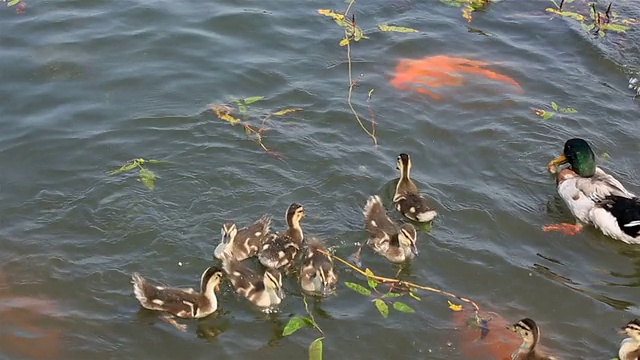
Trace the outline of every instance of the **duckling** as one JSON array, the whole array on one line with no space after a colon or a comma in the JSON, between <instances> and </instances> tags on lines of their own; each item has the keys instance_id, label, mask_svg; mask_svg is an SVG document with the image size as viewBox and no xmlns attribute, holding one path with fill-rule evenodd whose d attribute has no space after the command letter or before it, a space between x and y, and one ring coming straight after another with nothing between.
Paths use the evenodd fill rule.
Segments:
<instances>
[{"instance_id":1,"label":"duckling","mask_svg":"<svg viewBox=\"0 0 640 360\"><path fill-rule=\"evenodd\" d=\"M269 234L272 217L266 214L252 224L239 230L234 222L228 222L223 225L221 231L222 238L220 242L214 250L214 256L218 259L222 259L224 250L228 247L232 250L230 251L237 261L241 261L257 254L262 244Z\"/></svg>"},{"instance_id":2,"label":"duckling","mask_svg":"<svg viewBox=\"0 0 640 360\"><path fill-rule=\"evenodd\" d=\"M331 257L324 254L320 251L328 252L324 244L317 239L310 239L303 260L300 273L300 283L303 290L308 293L313 294L318 294L322 296L327 296L333 292L338 281L338 277L333 268L333 261Z\"/></svg>"},{"instance_id":3,"label":"duckling","mask_svg":"<svg viewBox=\"0 0 640 360\"><path fill-rule=\"evenodd\" d=\"M397 158L397 163L396 167L400 172L400 178L397 183L393 199L393 203L397 211L410 220L421 222L428 222L434 219L437 214L428 204L427 200L421 196L417 187L410 177L410 172L412 165L411 159L409 155L405 153L401 153Z\"/></svg>"},{"instance_id":4,"label":"duckling","mask_svg":"<svg viewBox=\"0 0 640 360\"><path fill-rule=\"evenodd\" d=\"M223 253L223 267L237 293L247 298L250 302L266 311L276 306L281 303L285 296L282 286L282 276L279 271L272 269L267 269L262 277L240 262L235 260L228 250Z\"/></svg>"},{"instance_id":5,"label":"duckling","mask_svg":"<svg viewBox=\"0 0 640 360\"><path fill-rule=\"evenodd\" d=\"M557 191L576 219L577 225L564 223L544 226L544 231L558 230L568 235L573 235L581 231L584 225L592 224L606 235L629 244L640 244L640 199L629 191L615 178L597 167L594 152L585 140L578 138L566 140L564 147L563 154L549 163L548 168L549 172L556 175ZM571 166L558 172L558 166L567 163Z\"/></svg>"},{"instance_id":6,"label":"duckling","mask_svg":"<svg viewBox=\"0 0 640 360\"><path fill-rule=\"evenodd\" d=\"M517 333L522 337L523 341L522 345L511 354L512 360L556 360L555 357L539 353L535 348L539 341L540 337L540 331L536 323L531 318L524 318L517 323L506 327L509 329Z\"/></svg>"},{"instance_id":7,"label":"duckling","mask_svg":"<svg viewBox=\"0 0 640 360\"><path fill-rule=\"evenodd\" d=\"M305 216L305 212L303 206L293 202L288 208L285 216L288 228L284 233L271 234L264 242L258 255L259 260L265 267L273 269L288 268L292 265L295 257L302 246L303 238L303 233L300 222Z\"/></svg>"},{"instance_id":8,"label":"duckling","mask_svg":"<svg viewBox=\"0 0 640 360\"><path fill-rule=\"evenodd\" d=\"M200 292L190 288L180 288L159 286L151 283L138 273L133 273L132 278L133 288L135 296L143 307L151 310L162 311L181 318L203 318L213 313L217 310L218 306L217 298L215 292L218 288L223 275L222 269L215 267L210 267L205 270L201 276L200 285ZM167 318L168 321L179 329L184 331L187 326L177 324L174 320Z\"/></svg>"},{"instance_id":9,"label":"duckling","mask_svg":"<svg viewBox=\"0 0 640 360\"><path fill-rule=\"evenodd\" d=\"M417 237L417 232L413 225L409 224L404 224L398 228L387 215L379 196L376 195L369 198L364 208L365 228L369 235L368 243L374 251L383 256L393 263L400 263L413 258L418 255L418 250L416 245Z\"/></svg>"},{"instance_id":10,"label":"duckling","mask_svg":"<svg viewBox=\"0 0 640 360\"><path fill-rule=\"evenodd\" d=\"M640 319L634 319L618 331L622 334L626 334L630 336L622 341L619 349L618 356L619 360L636 360L640 359Z\"/></svg>"}]
</instances>

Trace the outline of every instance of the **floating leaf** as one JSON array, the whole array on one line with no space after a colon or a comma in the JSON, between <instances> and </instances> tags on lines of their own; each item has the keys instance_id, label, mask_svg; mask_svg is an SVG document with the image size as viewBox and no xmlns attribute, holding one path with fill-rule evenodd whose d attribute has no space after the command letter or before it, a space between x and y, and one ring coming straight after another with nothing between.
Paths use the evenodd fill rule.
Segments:
<instances>
[{"instance_id":1,"label":"floating leaf","mask_svg":"<svg viewBox=\"0 0 640 360\"><path fill-rule=\"evenodd\" d=\"M340 20L344 20L344 15L339 13L334 12L333 10L327 9L318 9L317 12L322 15L330 17L335 20L337 21Z\"/></svg>"},{"instance_id":2,"label":"floating leaf","mask_svg":"<svg viewBox=\"0 0 640 360\"><path fill-rule=\"evenodd\" d=\"M18 4L21 0L14 0L10 1L7 5L9 7L13 6Z\"/></svg>"},{"instance_id":3,"label":"floating leaf","mask_svg":"<svg viewBox=\"0 0 640 360\"><path fill-rule=\"evenodd\" d=\"M321 337L316 339L310 344L309 349L309 360L322 360L323 345L322 341L325 337Z\"/></svg>"},{"instance_id":4,"label":"floating leaf","mask_svg":"<svg viewBox=\"0 0 640 360\"><path fill-rule=\"evenodd\" d=\"M371 290L370 290L363 286L355 283L349 282L345 282L344 284L348 287L357 292L361 294L366 296L370 296L372 294Z\"/></svg>"},{"instance_id":5,"label":"floating leaf","mask_svg":"<svg viewBox=\"0 0 640 360\"><path fill-rule=\"evenodd\" d=\"M209 108L222 120L227 121L233 125L241 121L231 115L232 111L232 107L225 105L213 105Z\"/></svg>"},{"instance_id":6,"label":"floating leaf","mask_svg":"<svg viewBox=\"0 0 640 360\"><path fill-rule=\"evenodd\" d=\"M388 306L383 300L379 299L374 299L373 301L376 307L381 314L384 318L387 318L389 314L389 310Z\"/></svg>"},{"instance_id":7,"label":"floating leaf","mask_svg":"<svg viewBox=\"0 0 640 360\"><path fill-rule=\"evenodd\" d=\"M339 46L345 46L349 44L350 40L347 38L345 38L340 41Z\"/></svg>"},{"instance_id":8,"label":"floating leaf","mask_svg":"<svg viewBox=\"0 0 640 360\"><path fill-rule=\"evenodd\" d=\"M376 281L372 278L374 275L372 271L368 268L365 271L366 275L368 276L367 279L369 287L372 288L372 289L377 287L378 283L377 281Z\"/></svg>"},{"instance_id":9,"label":"floating leaf","mask_svg":"<svg viewBox=\"0 0 640 360\"><path fill-rule=\"evenodd\" d=\"M252 96L254 97L250 97L243 99L243 102L248 105L254 103L263 99L264 99L264 96Z\"/></svg>"},{"instance_id":10,"label":"floating leaf","mask_svg":"<svg viewBox=\"0 0 640 360\"><path fill-rule=\"evenodd\" d=\"M544 120L547 120L551 118L556 114L555 112L545 111L543 115L542 116Z\"/></svg>"},{"instance_id":11,"label":"floating leaf","mask_svg":"<svg viewBox=\"0 0 640 360\"><path fill-rule=\"evenodd\" d=\"M243 114L247 113L248 109L248 107L243 103L238 101L237 103L239 112L242 114Z\"/></svg>"},{"instance_id":12,"label":"floating leaf","mask_svg":"<svg viewBox=\"0 0 640 360\"><path fill-rule=\"evenodd\" d=\"M400 293L392 292L388 292L390 293L386 293L381 297L386 298L399 297L403 295Z\"/></svg>"},{"instance_id":13,"label":"floating leaf","mask_svg":"<svg viewBox=\"0 0 640 360\"><path fill-rule=\"evenodd\" d=\"M411 297L418 301L421 301L421 298L419 297L414 293L410 291L409 294Z\"/></svg>"},{"instance_id":14,"label":"floating leaf","mask_svg":"<svg viewBox=\"0 0 640 360\"><path fill-rule=\"evenodd\" d=\"M560 112L567 113L577 113L578 111L576 109L572 108L563 108L559 109Z\"/></svg>"},{"instance_id":15,"label":"floating leaf","mask_svg":"<svg viewBox=\"0 0 640 360\"><path fill-rule=\"evenodd\" d=\"M139 163L139 159L132 160L134 161L129 162L118 169L113 171L108 174L112 176L121 173L129 171L138 167L141 163L140 161Z\"/></svg>"},{"instance_id":16,"label":"floating leaf","mask_svg":"<svg viewBox=\"0 0 640 360\"><path fill-rule=\"evenodd\" d=\"M447 301L450 309L457 312L458 311L462 311L463 307L462 305L455 304L450 301Z\"/></svg>"},{"instance_id":17,"label":"floating leaf","mask_svg":"<svg viewBox=\"0 0 640 360\"><path fill-rule=\"evenodd\" d=\"M556 111L558 111L558 106L556 102L551 102L551 104L552 108Z\"/></svg>"},{"instance_id":18,"label":"floating leaf","mask_svg":"<svg viewBox=\"0 0 640 360\"><path fill-rule=\"evenodd\" d=\"M420 32L417 30L412 28L395 26L391 26L384 24L380 24L382 25L378 25L378 27L381 31L390 32L401 32L405 33L416 32Z\"/></svg>"},{"instance_id":19,"label":"floating leaf","mask_svg":"<svg viewBox=\"0 0 640 360\"><path fill-rule=\"evenodd\" d=\"M294 317L289 320L289 321L283 330L282 336L287 336L292 334L298 330L308 326L313 326L313 321L308 318L304 317Z\"/></svg>"},{"instance_id":20,"label":"floating leaf","mask_svg":"<svg viewBox=\"0 0 640 360\"><path fill-rule=\"evenodd\" d=\"M154 172L145 168L140 168L139 177L141 181L149 190L153 191L155 188L155 184L156 176Z\"/></svg>"},{"instance_id":21,"label":"floating leaf","mask_svg":"<svg viewBox=\"0 0 640 360\"><path fill-rule=\"evenodd\" d=\"M408 305L402 302L398 301L397 301L393 303L393 308L399 311L407 313L415 313L415 310Z\"/></svg>"},{"instance_id":22,"label":"floating leaf","mask_svg":"<svg viewBox=\"0 0 640 360\"><path fill-rule=\"evenodd\" d=\"M564 11L563 11L556 9L550 8L548 8L544 10L561 16L566 17L572 18L581 22L585 20L585 17L582 15L574 12Z\"/></svg>"},{"instance_id":23,"label":"floating leaf","mask_svg":"<svg viewBox=\"0 0 640 360\"><path fill-rule=\"evenodd\" d=\"M277 116L281 116L295 112L301 111L304 109L302 108L288 108L290 109L285 109L274 112L273 115Z\"/></svg>"}]
</instances>

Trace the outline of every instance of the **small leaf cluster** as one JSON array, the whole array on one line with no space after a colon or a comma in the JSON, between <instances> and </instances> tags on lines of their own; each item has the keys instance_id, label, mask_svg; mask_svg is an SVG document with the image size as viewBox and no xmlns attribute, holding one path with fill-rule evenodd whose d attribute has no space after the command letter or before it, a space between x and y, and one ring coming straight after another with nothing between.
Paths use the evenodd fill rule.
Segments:
<instances>
[{"instance_id":1,"label":"small leaf cluster","mask_svg":"<svg viewBox=\"0 0 640 360\"><path fill-rule=\"evenodd\" d=\"M111 176L137 169L139 170L139 181L144 185L150 190L153 191L155 188L156 173L143 166L146 164L154 164L161 163L164 161L156 160L148 160L140 158L130 160L125 164L118 169L111 172L108 174Z\"/></svg>"},{"instance_id":2,"label":"small leaf cluster","mask_svg":"<svg viewBox=\"0 0 640 360\"><path fill-rule=\"evenodd\" d=\"M611 31L619 33L623 33L630 29L630 25L638 24L638 19L626 18L620 18L618 14L612 11L612 4L611 2L604 12L596 10L596 3L592 2L579 3L585 7L577 9L571 9L577 11L570 11L563 8L565 4L573 3L573 0L561 0L559 3L555 0L549 0L554 4L555 8L547 8L545 11L578 21L583 29L588 32L593 32L599 36L604 36L607 31Z\"/></svg>"},{"instance_id":3,"label":"small leaf cluster","mask_svg":"<svg viewBox=\"0 0 640 360\"><path fill-rule=\"evenodd\" d=\"M545 120L547 120L553 117L559 113L575 113L579 112L575 109L570 107L560 108L556 102L551 102L551 107L553 111L546 110L535 108L533 108L534 113L539 116L543 118Z\"/></svg>"},{"instance_id":4,"label":"small leaf cluster","mask_svg":"<svg viewBox=\"0 0 640 360\"><path fill-rule=\"evenodd\" d=\"M324 334L321 329L315 321L311 315L308 317L304 317L296 316L290 319L283 330L282 336L288 336L292 334L301 329L308 327L313 327L320 332L321 336L315 339L310 345L308 349L309 355L309 360L322 360L323 346Z\"/></svg>"},{"instance_id":5,"label":"small leaf cluster","mask_svg":"<svg viewBox=\"0 0 640 360\"><path fill-rule=\"evenodd\" d=\"M391 300L391 299L400 297L406 294L406 292L398 292L394 291L395 287L390 286L388 290L380 292L377 286L381 284L373 278L373 274L369 268L364 271L370 276L367 279L367 283L368 287L352 282L344 282L345 285L354 291L362 295L375 298L371 300L377 309L384 318L389 317L389 302L392 308L398 311L408 313L415 313L415 310L405 303L397 300ZM410 296L419 301L422 300L410 290L411 289L407 292Z\"/></svg>"}]
</instances>

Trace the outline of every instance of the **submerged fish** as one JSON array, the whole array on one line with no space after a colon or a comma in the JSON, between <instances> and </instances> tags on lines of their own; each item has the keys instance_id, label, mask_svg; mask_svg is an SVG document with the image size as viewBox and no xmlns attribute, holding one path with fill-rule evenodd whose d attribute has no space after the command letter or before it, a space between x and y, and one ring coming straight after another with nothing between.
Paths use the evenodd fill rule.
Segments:
<instances>
[{"instance_id":1,"label":"submerged fish","mask_svg":"<svg viewBox=\"0 0 640 360\"><path fill-rule=\"evenodd\" d=\"M431 89L462 86L465 82L465 75L471 74L506 83L515 87L520 93L522 90L520 86L514 79L509 77L485 68L489 63L464 58L452 57L444 55L428 57L420 59L401 59L395 69L395 76L390 82L395 88L403 90L412 90L429 96L434 99L439 100L442 96Z\"/></svg>"}]
</instances>

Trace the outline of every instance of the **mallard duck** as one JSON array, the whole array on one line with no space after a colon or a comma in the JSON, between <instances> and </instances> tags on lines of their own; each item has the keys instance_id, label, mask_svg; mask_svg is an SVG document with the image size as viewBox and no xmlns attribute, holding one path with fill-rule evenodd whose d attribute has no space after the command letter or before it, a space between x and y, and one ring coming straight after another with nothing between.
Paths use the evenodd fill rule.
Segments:
<instances>
[{"instance_id":1,"label":"mallard duck","mask_svg":"<svg viewBox=\"0 0 640 360\"><path fill-rule=\"evenodd\" d=\"M411 159L409 155L405 153L401 153L397 158L397 164L396 168L400 171L400 177L396 185L395 193L393 199L394 206L402 215L411 220L421 222L430 222L438 213L430 207L427 200L421 196L417 187L410 177L410 172L412 165Z\"/></svg>"},{"instance_id":2,"label":"mallard duck","mask_svg":"<svg viewBox=\"0 0 640 360\"><path fill-rule=\"evenodd\" d=\"M259 260L265 267L273 269L288 268L292 265L295 257L302 245L303 239L303 232L300 223L305 216L304 208L300 205L296 203L292 203L288 208L285 216L288 228L285 232L270 235L264 242L258 255Z\"/></svg>"},{"instance_id":3,"label":"mallard duck","mask_svg":"<svg viewBox=\"0 0 640 360\"><path fill-rule=\"evenodd\" d=\"M217 310L218 306L217 298L215 292L218 288L223 275L222 270L216 267L210 267L205 270L201 276L200 285L200 292L190 288L180 288L160 286L151 283L138 273L133 273L132 278L133 288L135 296L143 307L151 310L162 311L181 318L202 318L211 314ZM182 330L186 327L170 321L175 326Z\"/></svg>"},{"instance_id":4,"label":"mallard duck","mask_svg":"<svg viewBox=\"0 0 640 360\"><path fill-rule=\"evenodd\" d=\"M332 258L322 252L328 253L328 251L322 242L317 239L310 239L307 243L307 248L302 263L300 271L300 281L302 289L306 292L312 294L317 294L324 296L331 294L334 290L338 280L338 276L334 271Z\"/></svg>"},{"instance_id":5,"label":"mallard duck","mask_svg":"<svg viewBox=\"0 0 640 360\"><path fill-rule=\"evenodd\" d=\"M374 251L383 256L393 263L400 263L413 258L418 255L416 243L417 239L417 232L413 225L407 223L399 227L388 217L379 196L375 195L369 198L364 208L365 228L369 235L368 243Z\"/></svg>"},{"instance_id":6,"label":"mallard duck","mask_svg":"<svg viewBox=\"0 0 640 360\"><path fill-rule=\"evenodd\" d=\"M268 236L272 219L270 215L264 215L252 224L239 230L234 222L228 222L223 225L221 231L222 239L215 249L213 254L216 258L221 259L226 248L230 248L232 254L237 261L241 261L257 254L264 241Z\"/></svg>"},{"instance_id":7,"label":"mallard duck","mask_svg":"<svg viewBox=\"0 0 640 360\"><path fill-rule=\"evenodd\" d=\"M584 225L592 224L606 235L629 244L640 244L640 200L626 189L619 181L596 166L596 162L594 152L586 141L578 138L567 140L564 147L563 155L551 161L548 165L548 171L557 175L557 191L567 205L577 221L576 225L563 223L544 227L544 231L558 230L570 235L578 233ZM558 166L569 163L569 168L565 168L558 172Z\"/></svg>"},{"instance_id":8,"label":"mallard duck","mask_svg":"<svg viewBox=\"0 0 640 360\"><path fill-rule=\"evenodd\" d=\"M619 333L628 335L631 337L622 340L618 353L619 360L636 360L640 359L640 319L634 319L620 329Z\"/></svg>"},{"instance_id":9,"label":"mallard duck","mask_svg":"<svg viewBox=\"0 0 640 360\"><path fill-rule=\"evenodd\" d=\"M512 360L555 360L555 357L539 353L535 348L540 339L540 330L534 321L529 318L524 318L517 323L507 327L517 333L522 337L523 341L522 345L511 354Z\"/></svg>"},{"instance_id":10,"label":"mallard duck","mask_svg":"<svg viewBox=\"0 0 640 360\"><path fill-rule=\"evenodd\" d=\"M281 303L285 296L282 286L282 276L279 271L272 269L267 269L262 277L261 276L240 262L235 260L230 252L225 252L223 256L223 268L227 274L236 292L246 298L255 305L266 310L276 306Z\"/></svg>"}]
</instances>

